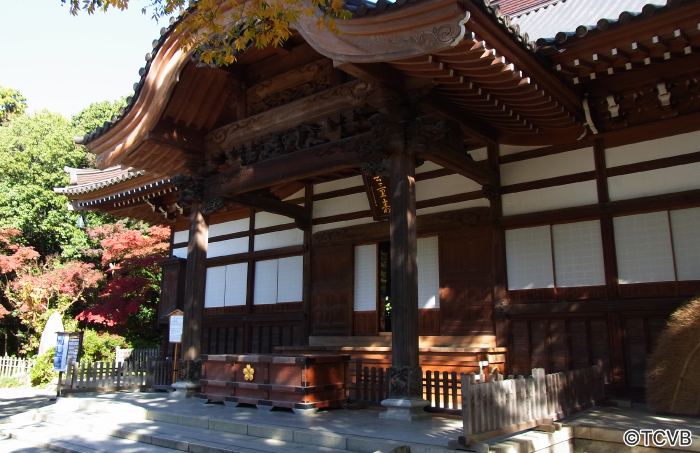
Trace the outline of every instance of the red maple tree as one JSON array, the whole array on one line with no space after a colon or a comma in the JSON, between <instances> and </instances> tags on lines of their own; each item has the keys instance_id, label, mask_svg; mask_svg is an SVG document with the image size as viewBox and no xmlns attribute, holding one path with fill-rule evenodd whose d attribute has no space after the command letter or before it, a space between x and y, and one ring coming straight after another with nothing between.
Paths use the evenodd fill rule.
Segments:
<instances>
[{"instance_id":1,"label":"red maple tree","mask_svg":"<svg viewBox=\"0 0 700 453\"><path fill-rule=\"evenodd\" d=\"M130 314L136 314L143 307L154 308L157 303L159 290L160 268L157 263L169 255L170 227L152 226L144 233L138 230L130 230L121 225L108 225L88 230L88 235L93 239L101 239L102 253L102 264L106 266L111 276L106 286L96 298L93 305L80 313L76 319L109 326L122 325L126 324Z\"/></svg>"}]
</instances>

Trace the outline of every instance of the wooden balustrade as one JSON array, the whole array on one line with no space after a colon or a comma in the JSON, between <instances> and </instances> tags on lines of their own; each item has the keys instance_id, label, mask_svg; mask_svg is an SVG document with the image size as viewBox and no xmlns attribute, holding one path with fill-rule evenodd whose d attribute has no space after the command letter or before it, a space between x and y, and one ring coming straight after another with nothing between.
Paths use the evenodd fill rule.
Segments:
<instances>
[{"instance_id":1,"label":"wooden balustrade","mask_svg":"<svg viewBox=\"0 0 700 453\"><path fill-rule=\"evenodd\" d=\"M92 362L71 363L70 359L61 384L61 394L88 392L102 392L132 389L144 390L148 388L168 387L172 382L173 360L158 360L152 357L144 361L126 361L122 363Z\"/></svg>"}]
</instances>

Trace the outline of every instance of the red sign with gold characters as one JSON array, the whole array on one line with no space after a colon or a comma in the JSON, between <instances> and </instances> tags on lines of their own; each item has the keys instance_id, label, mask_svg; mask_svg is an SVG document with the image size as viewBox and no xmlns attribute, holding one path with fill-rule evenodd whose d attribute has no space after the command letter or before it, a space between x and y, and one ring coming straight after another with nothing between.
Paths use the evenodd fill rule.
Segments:
<instances>
[{"instance_id":1,"label":"red sign with gold characters","mask_svg":"<svg viewBox=\"0 0 700 453\"><path fill-rule=\"evenodd\" d=\"M388 220L391 210L389 192L389 178L385 176L371 176L363 175L363 178L370 206L375 220Z\"/></svg>"}]
</instances>

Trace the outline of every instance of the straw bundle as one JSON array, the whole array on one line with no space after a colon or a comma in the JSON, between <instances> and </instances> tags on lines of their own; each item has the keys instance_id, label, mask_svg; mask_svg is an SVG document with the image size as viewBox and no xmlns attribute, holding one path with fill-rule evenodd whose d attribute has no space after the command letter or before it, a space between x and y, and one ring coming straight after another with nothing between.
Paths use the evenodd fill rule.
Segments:
<instances>
[{"instance_id":1,"label":"straw bundle","mask_svg":"<svg viewBox=\"0 0 700 453\"><path fill-rule=\"evenodd\" d=\"M650 409L659 412L700 415L700 299L687 303L676 311L670 318L665 329L660 336L654 352L649 356L647 363L646 389L648 402Z\"/></svg>"}]
</instances>

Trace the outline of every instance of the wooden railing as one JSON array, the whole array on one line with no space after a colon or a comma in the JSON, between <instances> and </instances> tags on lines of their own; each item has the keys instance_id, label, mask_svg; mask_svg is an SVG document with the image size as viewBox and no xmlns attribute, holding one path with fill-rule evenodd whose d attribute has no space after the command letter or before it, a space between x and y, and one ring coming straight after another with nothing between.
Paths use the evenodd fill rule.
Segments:
<instances>
[{"instance_id":1,"label":"wooden railing","mask_svg":"<svg viewBox=\"0 0 700 453\"><path fill-rule=\"evenodd\" d=\"M503 380L502 376L497 375L489 382L477 383L473 374L461 376L462 392L463 435L458 441L463 445L544 425L552 425L552 421L593 405L604 398L604 379L601 363L593 367L545 375L543 368L532 369L532 375L526 378L520 376L516 379Z\"/></svg>"},{"instance_id":2,"label":"wooden railing","mask_svg":"<svg viewBox=\"0 0 700 453\"><path fill-rule=\"evenodd\" d=\"M74 363L69 360L66 372L61 382L60 394L88 392L103 392L133 389L144 390L148 388L168 386L172 384L173 366L172 360L159 360L152 357L145 361L128 361L121 363L96 362L90 363L86 362Z\"/></svg>"},{"instance_id":3,"label":"wooden railing","mask_svg":"<svg viewBox=\"0 0 700 453\"><path fill-rule=\"evenodd\" d=\"M117 347L115 351L115 362L120 363L127 361L147 361L149 357L157 357L160 355L160 351L156 348L150 349L124 349Z\"/></svg>"},{"instance_id":4,"label":"wooden railing","mask_svg":"<svg viewBox=\"0 0 700 453\"><path fill-rule=\"evenodd\" d=\"M24 359L20 358L3 356L4 357L0 357L0 378L11 377L22 374L28 374L35 365L36 363L36 359Z\"/></svg>"}]
</instances>

